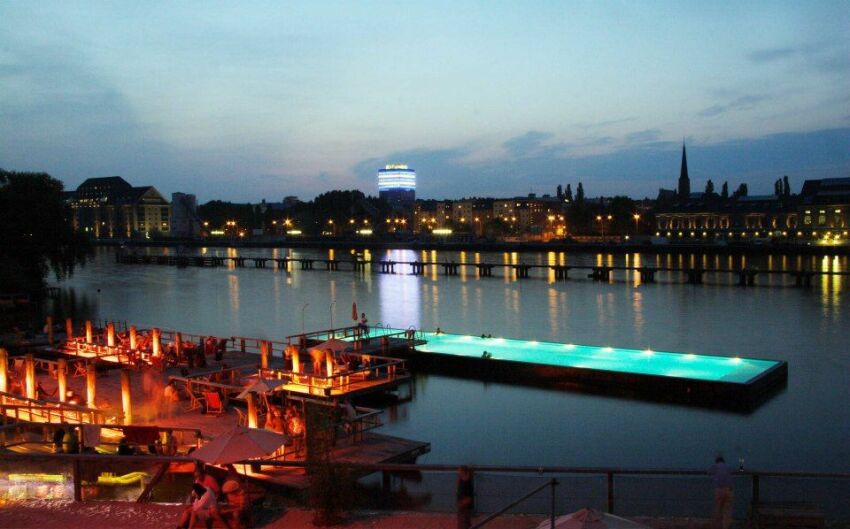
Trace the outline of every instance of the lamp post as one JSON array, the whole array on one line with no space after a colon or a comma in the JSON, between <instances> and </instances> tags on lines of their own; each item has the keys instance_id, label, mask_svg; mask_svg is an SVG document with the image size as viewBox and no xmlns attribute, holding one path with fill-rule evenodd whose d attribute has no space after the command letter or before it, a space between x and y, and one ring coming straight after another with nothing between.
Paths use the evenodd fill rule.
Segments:
<instances>
[{"instance_id":1,"label":"lamp post","mask_svg":"<svg viewBox=\"0 0 850 529\"><path fill-rule=\"evenodd\" d=\"M640 214L636 213L632 215L635 222L635 236L637 236L638 232L638 227L639 221L641 217Z\"/></svg>"},{"instance_id":2,"label":"lamp post","mask_svg":"<svg viewBox=\"0 0 850 529\"><path fill-rule=\"evenodd\" d=\"M309 305L309 303L304 303L301 309L301 328L302 332L301 334L303 335L305 331L305 311L306 309Z\"/></svg>"}]
</instances>

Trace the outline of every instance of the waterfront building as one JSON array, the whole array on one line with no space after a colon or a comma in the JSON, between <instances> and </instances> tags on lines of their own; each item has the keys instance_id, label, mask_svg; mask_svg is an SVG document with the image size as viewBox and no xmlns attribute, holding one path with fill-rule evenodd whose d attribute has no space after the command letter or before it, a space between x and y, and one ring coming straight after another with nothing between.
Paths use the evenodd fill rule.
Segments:
<instances>
[{"instance_id":1,"label":"waterfront building","mask_svg":"<svg viewBox=\"0 0 850 529\"><path fill-rule=\"evenodd\" d=\"M483 236L485 227L489 221L493 219L493 199L479 198L473 198L454 201L451 206L451 215L453 224L458 227L461 231L470 232L479 237Z\"/></svg>"},{"instance_id":2,"label":"waterfront building","mask_svg":"<svg viewBox=\"0 0 850 529\"><path fill-rule=\"evenodd\" d=\"M74 191L68 195L68 200L73 212L73 221L75 229L86 232L99 239L115 238L150 237L156 234L169 234L171 225L171 210L169 202L152 186L133 187L120 176L88 178Z\"/></svg>"},{"instance_id":3,"label":"waterfront building","mask_svg":"<svg viewBox=\"0 0 850 529\"><path fill-rule=\"evenodd\" d=\"M709 188L704 192L691 192L685 148L683 144L681 164L677 190L660 189L656 203L656 235L677 238L780 238L797 236L799 227L796 196L768 195L749 196L738 192L729 197L721 196Z\"/></svg>"},{"instance_id":4,"label":"waterfront building","mask_svg":"<svg viewBox=\"0 0 850 529\"><path fill-rule=\"evenodd\" d=\"M414 232L419 233L429 233L435 229L444 229L451 223L453 202L448 200L444 201L430 200L417 200L414 209Z\"/></svg>"},{"instance_id":5,"label":"waterfront building","mask_svg":"<svg viewBox=\"0 0 850 529\"><path fill-rule=\"evenodd\" d=\"M850 224L850 178L830 178L815 180L806 180L802 188L798 210L798 215L801 219L800 228L805 235L819 238L846 239L848 235L848 224Z\"/></svg>"},{"instance_id":6,"label":"waterfront building","mask_svg":"<svg viewBox=\"0 0 850 529\"><path fill-rule=\"evenodd\" d=\"M379 197L385 199L391 207L395 210L407 213L411 212L415 202L416 172L406 165L400 164L391 164L386 166L378 171L378 183Z\"/></svg>"},{"instance_id":7,"label":"waterfront building","mask_svg":"<svg viewBox=\"0 0 850 529\"><path fill-rule=\"evenodd\" d=\"M562 237L566 235L565 213L563 200L549 195L538 197L532 193L525 197L518 197L507 199L498 199L493 201L493 218L502 222L509 226L512 232L523 235L526 239L539 239L546 240L556 237Z\"/></svg>"},{"instance_id":8,"label":"waterfront building","mask_svg":"<svg viewBox=\"0 0 850 529\"><path fill-rule=\"evenodd\" d=\"M200 235L201 231L202 223L198 215L196 195L192 194L188 194L176 192L171 196L171 234L176 237L192 238Z\"/></svg>"}]
</instances>

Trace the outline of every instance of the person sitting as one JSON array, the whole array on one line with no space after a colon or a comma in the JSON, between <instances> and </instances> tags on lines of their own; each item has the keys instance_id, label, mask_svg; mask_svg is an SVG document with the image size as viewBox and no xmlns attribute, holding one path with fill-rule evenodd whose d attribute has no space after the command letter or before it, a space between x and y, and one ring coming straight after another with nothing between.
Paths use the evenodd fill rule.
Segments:
<instances>
[{"instance_id":1,"label":"person sitting","mask_svg":"<svg viewBox=\"0 0 850 529\"><path fill-rule=\"evenodd\" d=\"M214 477L207 473L205 467L202 465L197 465L194 472L194 483L202 485L203 487L211 489L217 497L220 492L220 486L218 482Z\"/></svg>"},{"instance_id":2,"label":"person sitting","mask_svg":"<svg viewBox=\"0 0 850 529\"><path fill-rule=\"evenodd\" d=\"M177 454L177 448L176 441L173 434L173 430L169 428L164 431L162 437L162 455L173 456Z\"/></svg>"},{"instance_id":3,"label":"person sitting","mask_svg":"<svg viewBox=\"0 0 850 529\"><path fill-rule=\"evenodd\" d=\"M69 428L65 433L63 437L62 444L62 448L64 453L69 454L74 454L79 453L79 440L76 428Z\"/></svg>"},{"instance_id":4,"label":"person sitting","mask_svg":"<svg viewBox=\"0 0 850 529\"><path fill-rule=\"evenodd\" d=\"M129 444L126 437L122 436L119 442L117 451L117 455L125 456L130 455L136 455L135 450Z\"/></svg>"},{"instance_id":5,"label":"person sitting","mask_svg":"<svg viewBox=\"0 0 850 529\"><path fill-rule=\"evenodd\" d=\"M218 514L227 526L231 529L242 529L250 525L252 521L248 496L242 484L238 481L234 479L228 479L222 487L222 491L226 498L226 504L222 505L218 507Z\"/></svg>"},{"instance_id":6,"label":"person sitting","mask_svg":"<svg viewBox=\"0 0 850 529\"><path fill-rule=\"evenodd\" d=\"M183 528L194 529L197 522L205 522L208 520L214 519L218 516L216 504L217 500L217 496L213 490L198 483L194 483L192 487L192 496L194 499L190 505L186 507L182 514L177 528Z\"/></svg>"},{"instance_id":7,"label":"person sitting","mask_svg":"<svg viewBox=\"0 0 850 529\"><path fill-rule=\"evenodd\" d=\"M62 453L63 449L63 441L65 434L65 429L68 425L63 422L61 426L54 431L53 438L53 445L55 453Z\"/></svg>"}]
</instances>

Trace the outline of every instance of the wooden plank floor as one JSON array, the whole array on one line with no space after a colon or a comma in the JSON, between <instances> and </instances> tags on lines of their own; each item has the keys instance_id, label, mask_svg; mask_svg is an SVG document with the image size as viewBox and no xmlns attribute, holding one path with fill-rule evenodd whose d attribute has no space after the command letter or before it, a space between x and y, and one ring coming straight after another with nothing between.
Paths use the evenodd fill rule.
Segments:
<instances>
[{"instance_id":1,"label":"wooden plank floor","mask_svg":"<svg viewBox=\"0 0 850 529\"><path fill-rule=\"evenodd\" d=\"M430 451L430 443L411 440L370 432L365 432L362 440L354 444L342 443L331 450L330 460L334 462L365 464L373 464L412 461L418 456ZM309 479L302 468L263 466L258 473L247 469L247 476L262 482L300 490L306 489L309 485Z\"/></svg>"}]
</instances>

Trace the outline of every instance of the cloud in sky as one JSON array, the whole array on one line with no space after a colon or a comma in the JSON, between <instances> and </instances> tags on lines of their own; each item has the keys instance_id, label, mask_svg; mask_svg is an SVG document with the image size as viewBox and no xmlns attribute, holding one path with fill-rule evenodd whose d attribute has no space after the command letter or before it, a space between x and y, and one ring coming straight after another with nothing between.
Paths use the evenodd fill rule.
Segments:
<instances>
[{"instance_id":1,"label":"cloud in sky","mask_svg":"<svg viewBox=\"0 0 850 529\"><path fill-rule=\"evenodd\" d=\"M362 187L375 185L377 167L395 160L404 160L418 171L418 196L433 198L494 195L499 196L523 195L530 192L554 194L555 186L582 181L589 196L624 194L636 197L654 197L660 187L674 188L678 177L681 152L681 142L657 141L624 146L612 152L596 155L565 155L559 152L545 152L532 157L522 156L471 165L463 161L470 154L467 147L431 150L414 150L392 153L384 159L374 158L361 161L353 168ZM688 143L689 170L693 188L698 189L710 178L718 185L727 179L732 184L747 182L753 194L771 192L773 180L787 174L797 190L805 179L850 175L850 127L803 133L786 133L745 140L733 140L712 144ZM520 142L529 137L527 133L514 139ZM522 174L525 178L517 179L516 174ZM447 188L456 191L448 195Z\"/></svg>"},{"instance_id":2,"label":"cloud in sky","mask_svg":"<svg viewBox=\"0 0 850 529\"><path fill-rule=\"evenodd\" d=\"M66 2L0 3L0 166L13 170L46 170L75 188L85 177L119 174L138 185L152 184L164 192L197 192L199 199L274 200L291 193L307 199L327 189L372 186L375 171L385 162L409 162L419 169L427 196L523 192L578 177L633 194L652 194L656 182L666 181L667 155L687 136L695 149L737 141L757 143L784 133L828 141L833 137L816 132L846 128L846 86L850 85L850 44L842 5L782 3L766 7L756 4L719 7L673 2L633 5L513 4L484 7L433 2L396 6L366 2L337 7L316 3L210 5L192 1L120 5ZM835 157L814 145L825 161L803 155L810 167L827 167ZM782 172L780 163L770 163L771 170ZM739 175L750 174L739 163Z\"/></svg>"}]
</instances>

